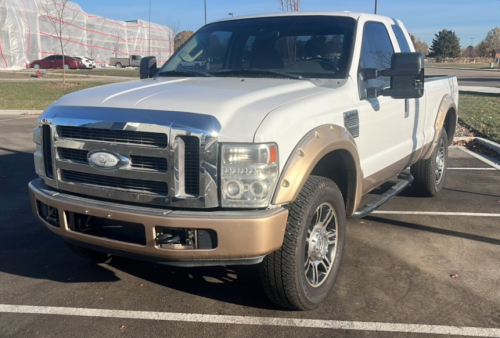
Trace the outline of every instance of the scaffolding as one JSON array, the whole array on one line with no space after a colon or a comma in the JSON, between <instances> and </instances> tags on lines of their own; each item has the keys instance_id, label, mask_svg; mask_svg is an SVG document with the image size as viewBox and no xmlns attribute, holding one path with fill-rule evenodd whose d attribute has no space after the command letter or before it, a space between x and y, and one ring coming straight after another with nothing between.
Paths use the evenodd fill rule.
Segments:
<instances>
[{"instance_id":1,"label":"scaffolding","mask_svg":"<svg viewBox=\"0 0 500 338\"><path fill-rule=\"evenodd\" d=\"M117 21L86 13L76 3L68 2L64 8L63 17L60 16L62 3L56 4L57 8L53 5L53 1L45 0L0 0L0 69L20 69L28 67L30 62L54 54L61 54L60 35L62 40L65 55L72 56L86 56L95 60L98 65L107 66L111 57L128 57L129 55L156 56L159 64L164 63L170 56L173 49L173 31L165 26L141 20L127 21ZM61 33L58 25L53 25L60 22L64 25Z\"/></svg>"}]
</instances>

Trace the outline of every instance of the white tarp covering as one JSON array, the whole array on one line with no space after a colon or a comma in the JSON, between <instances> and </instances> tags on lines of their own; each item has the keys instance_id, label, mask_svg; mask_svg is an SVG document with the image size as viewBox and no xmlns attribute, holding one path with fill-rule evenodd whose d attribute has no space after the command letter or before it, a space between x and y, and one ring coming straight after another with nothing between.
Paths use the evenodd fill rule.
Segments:
<instances>
[{"instance_id":1,"label":"white tarp covering","mask_svg":"<svg viewBox=\"0 0 500 338\"><path fill-rule=\"evenodd\" d=\"M58 37L60 29L54 27L53 23L61 22L65 27L62 31L63 47L66 55L73 56L87 56L94 59L98 65L108 65L110 57L128 57L129 55L156 56L160 65L171 56L173 33L168 27L140 20L126 22L113 20L85 13L76 3L69 2L64 9L62 20L58 20L63 7L61 3L54 6L52 0L0 0L0 69L11 68L26 68L31 61L42 58L52 54L61 54L61 45Z\"/></svg>"}]
</instances>

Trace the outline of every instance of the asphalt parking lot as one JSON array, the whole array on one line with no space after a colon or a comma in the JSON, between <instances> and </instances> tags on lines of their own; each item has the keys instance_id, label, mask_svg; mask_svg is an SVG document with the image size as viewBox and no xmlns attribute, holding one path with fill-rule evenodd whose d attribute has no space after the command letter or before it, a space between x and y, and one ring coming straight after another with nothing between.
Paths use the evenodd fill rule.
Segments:
<instances>
[{"instance_id":1,"label":"asphalt parking lot","mask_svg":"<svg viewBox=\"0 0 500 338\"><path fill-rule=\"evenodd\" d=\"M27 183L35 177L32 155L34 148L31 135L37 116L0 115L0 337L286 337L432 337L469 336L500 337L500 171L457 148L451 148L445 187L438 197L430 199L416 198L410 187L365 219L348 221L347 245L340 276L329 300L315 311L295 312L277 308L268 301L260 287L256 267L175 268L125 259L113 259L110 264L95 265L72 254L62 240L45 229L32 215L27 188Z\"/></svg>"}]
</instances>

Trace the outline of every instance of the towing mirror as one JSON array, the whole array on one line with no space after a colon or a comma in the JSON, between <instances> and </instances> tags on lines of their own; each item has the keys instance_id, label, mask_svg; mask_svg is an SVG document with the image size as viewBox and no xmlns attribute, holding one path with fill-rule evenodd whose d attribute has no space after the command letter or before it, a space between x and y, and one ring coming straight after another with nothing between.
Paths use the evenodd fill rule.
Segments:
<instances>
[{"instance_id":1,"label":"towing mirror","mask_svg":"<svg viewBox=\"0 0 500 338\"><path fill-rule=\"evenodd\" d=\"M157 65L157 61L155 56L148 56L150 57L145 57L141 59L140 66L140 79L145 79L150 78L154 76L158 70Z\"/></svg>"},{"instance_id":2,"label":"towing mirror","mask_svg":"<svg viewBox=\"0 0 500 338\"><path fill-rule=\"evenodd\" d=\"M378 88L368 88L368 98L375 98L381 95L398 99L421 98L424 93L424 55L421 53L396 53L392 55L391 68L386 70L370 69L364 69L364 80L373 79L384 76L389 76L391 84L389 88L380 89Z\"/></svg>"}]
</instances>

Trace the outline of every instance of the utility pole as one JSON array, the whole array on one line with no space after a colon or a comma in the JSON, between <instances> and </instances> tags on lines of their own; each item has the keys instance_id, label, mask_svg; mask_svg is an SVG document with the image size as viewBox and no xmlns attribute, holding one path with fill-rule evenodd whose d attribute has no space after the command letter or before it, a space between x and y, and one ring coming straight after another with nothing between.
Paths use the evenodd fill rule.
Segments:
<instances>
[{"instance_id":1,"label":"utility pole","mask_svg":"<svg viewBox=\"0 0 500 338\"><path fill-rule=\"evenodd\" d=\"M471 38L471 46L473 46L473 42L474 38Z\"/></svg>"},{"instance_id":2,"label":"utility pole","mask_svg":"<svg viewBox=\"0 0 500 338\"><path fill-rule=\"evenodd\" d=\"M205 26L207 23L207 13L206 0L204 0L204 5L205 21Z\"/></svg>"},{"instance_id":3,"label":"utility pole","mask_svg":"<svg viewBox=\"0 0 500 338\"><path fill-rule=\"evenodd\" d=\"M375 14L377 14L378 4L378 0L375 0Z\"/></svg>"}]
</instances>

